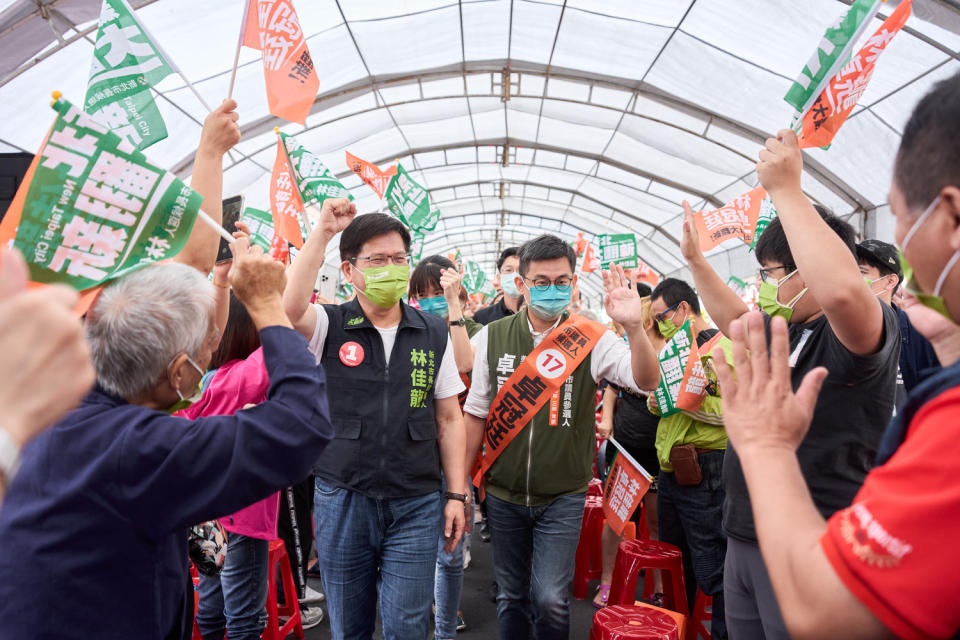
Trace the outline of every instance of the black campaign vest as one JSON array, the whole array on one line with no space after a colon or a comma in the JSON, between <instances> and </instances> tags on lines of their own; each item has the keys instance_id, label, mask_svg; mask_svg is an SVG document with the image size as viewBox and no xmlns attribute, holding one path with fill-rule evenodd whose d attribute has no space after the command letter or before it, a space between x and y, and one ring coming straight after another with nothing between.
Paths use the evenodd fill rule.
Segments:
<instances>
[{"instance_id":1,"label":"black campaign vest","mask_svg":"<svg viewBox=\"0 0 960 640\"><path fill-rule=\"evenodd\" d=\"M326 374L329 405L335 435L313 467L315 474L327 482L375 498L403 498L424 495L440 489L441 470L433 388L448 340L445 320L401 304L403 316L398 329L388 368L380 334L366 317L356 299L341 305L323 305L329 319L329 326L321 361Z\"/></svg>"}]
</instances>

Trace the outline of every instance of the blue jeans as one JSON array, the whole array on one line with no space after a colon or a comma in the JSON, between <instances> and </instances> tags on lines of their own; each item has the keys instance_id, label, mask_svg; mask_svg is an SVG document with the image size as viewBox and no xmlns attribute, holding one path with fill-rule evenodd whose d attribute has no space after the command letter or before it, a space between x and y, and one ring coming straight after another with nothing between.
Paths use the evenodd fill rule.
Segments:
<instances>
[{"instance_id":1,"label":"blue jeans","mask_svg":"<svg viewBox=\"0 0 960 640\"><path fill-rule=\"evenodd\" d=\"M436 610L435 615L435 640L450 640L456 637L456 627L464 573L463 563L465 550L469 548L469 533L464 533L460 541L451 553L447 553L444 548L446 542L441 529L441 534L438 539L435 576L434 601ZM472 518L473 508L472 504L466 517Z\"/></svg>"},{"instance_id":2,"label":"blue jeans","mask_svg":"<svg viewBox=\"0 0 960 640\"><path fill-rule=\"evenodd\" d=\"M724 493L722 478L722 468L725 450L718 450L698 454L703 480L696 486L684 486L677 484L674 473L661 470L657 478L658 490L657 497L659 540L678 546L683 554L688 602L692 612L698 586L707 595L713 597L713 616L711 624L711 638L724 640L727 636L724 612L723 587L723 572L727 543L721 524Z\"/></svg>"},{"instance_id":3,"label":"blue jeans","mask_svg":"<svg viewBox=\"0 0 960 640\"><path fill-rule=\"evenodd\" d=\"M568 588L574 576L576 547L578 543L585 502L585 493L558 497L545 506L527 507L500 500L488 493L486 498L488 523L493 549L495 577L499 586L497 609L500 640L555 640L567 640L569 633L569 609Z\"/></svg>"},{"instance_id":4,"label":"blue jeans","mask_svg":"<svg viewBox=\"0 0 960 640\"><path fill-rule=\"evenodd\" d=\"M199 590L199 603L196 620L204 640L221 640L228 628L228 639L258 640L266 624L266 609L269 542L230 532L224 566L220 575L213 577L200 576Z\"/></svg>"},{"instance_id":5,"label":"blue jeans","mask_svg":"<svg viewBox=\"0 0 960 640\"><path fill-rule=\"evenodd\" d=\"M408 640L428 637L437 548L436 541L442 531L441 520L444 502L440 491L412 498L377 500L356 492L330 485L318 477L315 481L315 533L320 566L334 640L369 640L374 632L378 589L384 640Z\"/></svg>"}]
</instances>

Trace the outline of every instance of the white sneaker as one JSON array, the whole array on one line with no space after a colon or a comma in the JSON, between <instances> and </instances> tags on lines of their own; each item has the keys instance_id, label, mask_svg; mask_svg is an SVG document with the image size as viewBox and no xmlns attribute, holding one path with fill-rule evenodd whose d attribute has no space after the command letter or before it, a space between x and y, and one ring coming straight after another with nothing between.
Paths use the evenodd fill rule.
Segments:
<instances>
[{"instance_id":1,"label":"white sneaker","mask_svg":"<svg viewBox=\"0 0 960 640\"><path fill-rule=\"evenodd\" d=\"M305 596L301 599L299 601L300 606L315 604L325 600L325 595L321 592L315 590L308 585L305 590Z\"/></svg>"},{"instance_id":2,"label":"white sneaker","mask_svg":"<svg viewBox=\"0 0 960 640\"><path fill-rule=\"evenodd\" d=\"M317 626L324 620L324 614L322 608L318 606L311 607L301 607L300 611L301 617L301 623L304 629L309 629Z\"/></svg>"},{"instance_id":3,"label":"white sneaker","mask_svg":"<svg viewBox=\"0 0 960 640\"><path fill-rule=\"evenodd\" d=\"M469 567L471 560L471 556L469 548L465 548L463 556L463 568L466 569Z\"/></svg>"}]
</instances>

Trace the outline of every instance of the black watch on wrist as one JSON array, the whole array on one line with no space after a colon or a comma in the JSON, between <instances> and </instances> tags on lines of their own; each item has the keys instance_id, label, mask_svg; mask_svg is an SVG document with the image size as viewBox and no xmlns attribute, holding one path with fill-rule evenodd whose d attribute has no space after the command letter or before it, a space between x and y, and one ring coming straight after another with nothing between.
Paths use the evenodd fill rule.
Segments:
<instances>
[{"instance_id":1,"label":"black watch on wrist","mask_svg":"<svg viewBox=\"0 0 960 640\"><path fill-rule=\"evenodd\" d=\"M461 502L466 503L467 499L467 494L463 494L450 492L445 492L444 497L448 500L456 500Z\"/></svg>"},{"instance_id":2,"label":"black watch on wrist","mask_svg":"<svg viewBox=\"0 0 960 640\"><path fill-rule=\"evenodd\" d=\"M457 320L450 321L447 323L451 326L465 326L465 318L461 318Z\"/></svg>"}]
</instances>

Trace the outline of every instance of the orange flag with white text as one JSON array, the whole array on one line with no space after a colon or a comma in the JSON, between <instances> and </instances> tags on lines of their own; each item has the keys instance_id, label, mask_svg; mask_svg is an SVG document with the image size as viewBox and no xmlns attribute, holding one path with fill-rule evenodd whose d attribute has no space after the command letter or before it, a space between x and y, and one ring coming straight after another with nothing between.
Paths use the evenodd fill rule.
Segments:
<instances>
[{"instance_id":1,"label":"orange flag with white text","mask_svg":"<svg viewBox=\"0 0 960 640\"><path fill-rule=\"evenodd\" d=\"M304 124L319 90L319 80L296 13L290 0L246 0L246 8L240 35L242 45L262 51L264 71L270 114L294 122Z\"/></svg>"},{"instance_id":2,"label":"orange flag with white text","mask_svg":"<svg viewBox=\"0 0 960 640\"><path fill-rule=\"evenodd\" d=\"M693 218L700 240L700 249L705 252L730 239L739 239L748 245L752 243L754 233L761 211L762 204L768 193L761 187L758 187L740 196L719 209L707 212L703 211L696 213Z\"/></svg>"},{"instance_id":3,"label":"orange flag with white text","mask_svg":"<svg viewBox=\"0 0 960 640\"><path fill-rule=\"evenodd\" d=\"M617 536L621 535L626 524L651 486L652 478L649 473L621 448L614 438L609 438L608 445L612 443L618 450L608 474L603 497L603 512L609 526Z\"/></svg>"},{"instance_id":4,"label":"orange flag with white text","mask_svg":"<svg viewBox=\"0 0 960 640\"><path fill-rule=\"evenodd\" d=\"M803 116L802 129L799 138L799 148L822 147L829 145L854 108L865 91L875 69L877 60L887 45L904 25L911 13L911 0L903 0L884 22L878 30L851 59L830 81L810 108Z\"/></svg>"},{"instance_id":5,"label":"orange flag with white text","mask_svg":"<svg viewBox=\"0 0 960 640\"><path fill-rule=\"evenodd\" d=\"M600 268L600 262L595 250L591 244L587 244L581 268L581 273L590 273L595 271Z\"/></svg>"},{"instance_id":6,"label":"orange flag with white text","mask_svg":"<svg viewBox=\"0 0 960 640\"><path fill-rule=\"evenodd\" d=\"M659 281L659 277L654 270L637 257L638 267L625 270L626 275L634 282L644 282L650 285L651 287L655 287Z\"/></svg>"},{"instance_id":7,"label":"orange flag with white text","mask_svg":"<svg viewBox=\"0 0 960 640\"><path fill-rule=\"evenodd\" d=\"M293 177L286 151L279 137L277 141L277 152L270 183L270 201L275 233L298 249L303 247L303 238L298 216L305 215L304 206L298 189Z\"/></svg>"},{"instance_id":8,"label":"orange flag with white text","mask_svg":"<svg viewBox=\"0 0 960 640\"><path fill-rule=\"evenodd\" d=\"M396 165L392 166L385 171L382 170L374 164L361 159L346 151L346 162L349 168L374 190L381 199L391 179L396 174L397 170Z\"/></svg>"}]
</instances>

